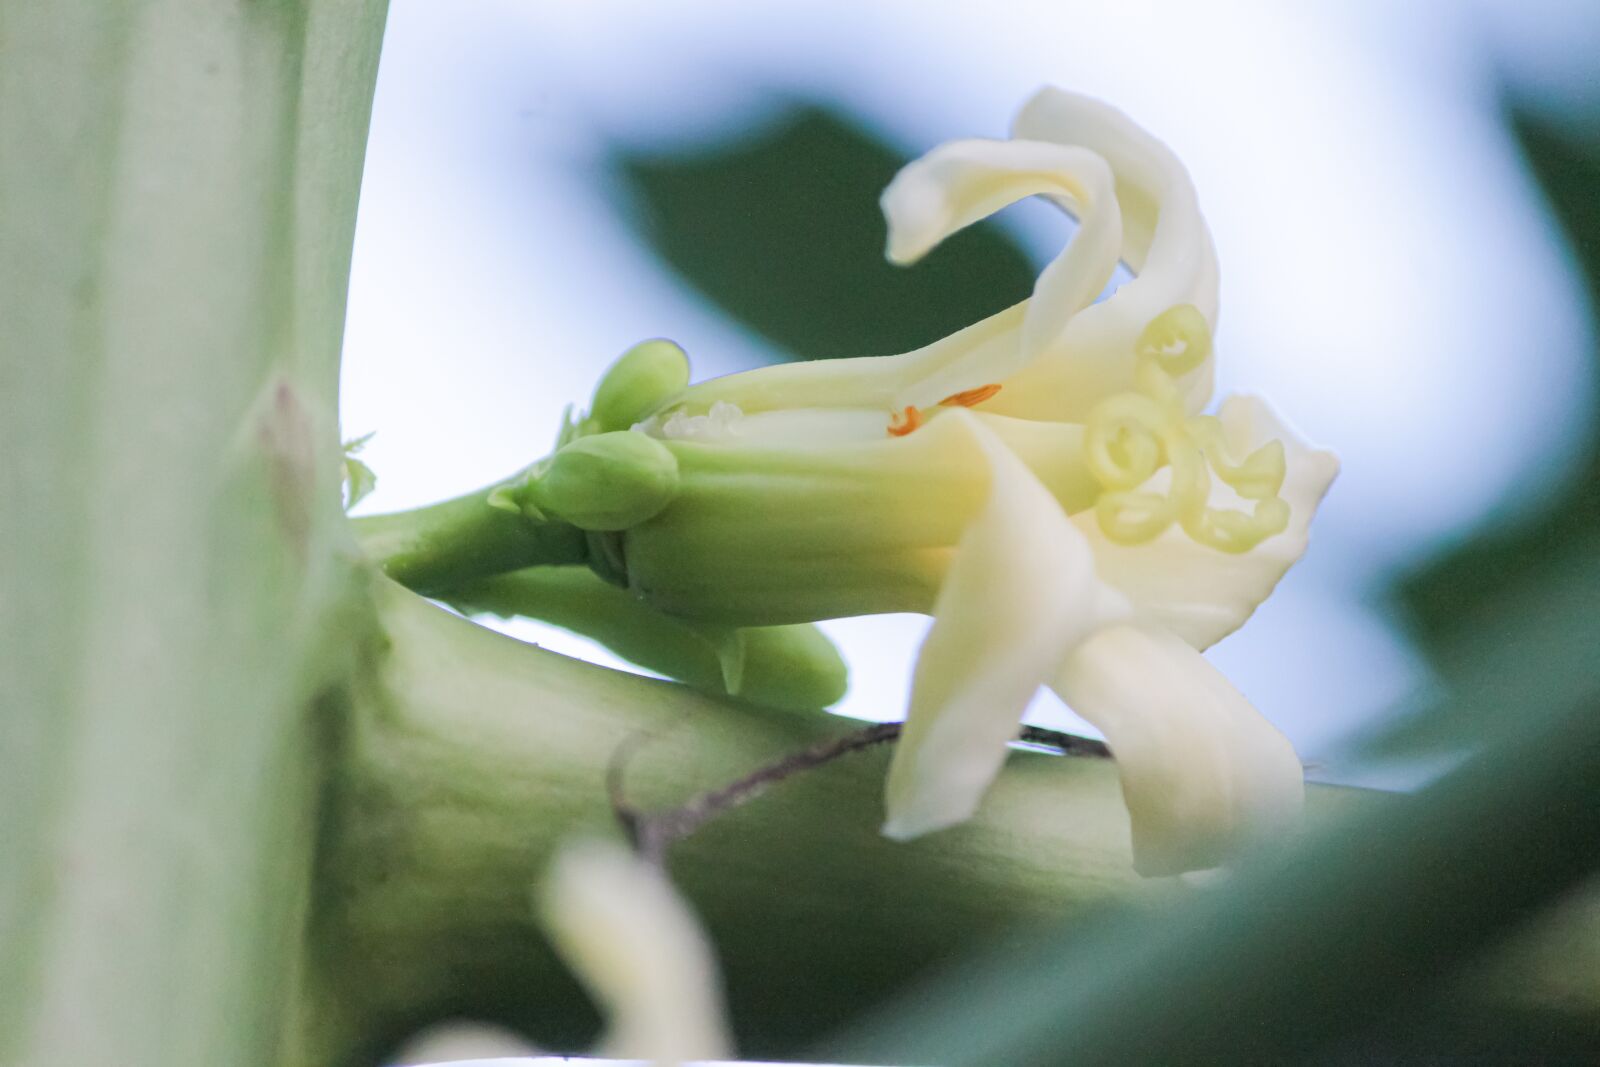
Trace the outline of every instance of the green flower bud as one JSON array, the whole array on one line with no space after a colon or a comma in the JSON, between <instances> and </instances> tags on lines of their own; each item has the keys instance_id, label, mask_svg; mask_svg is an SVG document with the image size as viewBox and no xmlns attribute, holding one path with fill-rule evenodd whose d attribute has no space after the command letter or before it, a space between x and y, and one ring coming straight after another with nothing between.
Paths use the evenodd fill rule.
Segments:
<instances>
[{"instance_id":1,"label":"green flower bud","mask_svg":"<svg viewBox=\"0 0 1600 1067\"><path fill-rule=\"evenodd\" d=\"M637 525L660 513L677 494L679 482L678 462L672 452L659 441L639 432L619 431L581 437L558 450L530 484L522 505L556 516L580 528L592 531L620 531Z\"/></svg>"},{"instance_id":2,"label":"green flower bud","mask_svg":"<svg viewBox=\"0 0 1600 1067\"><path fill-rule=\"evenodd\" d=\"M848 668L834 643L815 626L804 624L747 628L739 630L742 660L738 688L732 692L742 699L774 707L813 708L831 706L843 697L848 687Z\"/></svg>"},{"instance_id":3,"label":"green flower bud","mask_svg":"<svg viewBox=\"0 0 1600 1067\"><path fill-rule=\"evenodd\" d=\"M680 347L668 340L656 339L638 343L616 360L603 376L595 392L588 420L599 432L627 430L647 416L663 402L686 388L689 378L689 359Z\"/></svg>"},{"instance_id":4,"label":"green flower bud","mask_svg":"<svg viewBox=\"0 0 1600 1067\"><path fill-rule=\"evenodd\" d=\"M627 660L711 694L726 695L769 707L808 709L831 705L844 696L849 678L846 664L834 644L816 627L805 624L741 629L701 625L665 614L623 588L606 583L583 565L534 567L507 573L451 590L444 599L460 610L539 619L592 638Z\"/></svg>"}]
</instances>

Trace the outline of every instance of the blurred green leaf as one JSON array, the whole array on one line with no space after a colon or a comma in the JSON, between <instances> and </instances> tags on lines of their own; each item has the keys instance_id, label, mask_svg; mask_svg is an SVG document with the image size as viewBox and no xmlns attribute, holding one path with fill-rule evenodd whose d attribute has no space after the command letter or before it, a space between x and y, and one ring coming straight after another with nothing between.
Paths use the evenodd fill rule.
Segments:
<instances>
[{"instance_id":1,"label":"blurred green leaf","mask_svg":"<svg viewBox=\"0 0 1600 1067\"><path fill-rule=\"evenodd\" d=\"M890 266L883 257L885 227L877 197L908 158L850 117L814 104L793 104L763 129L729 143L648 154L619 145L612 150L608 167L628 197L629 216L651 248L689 284L733 318L797 359L893 354L925 345L1029 296L1036 271L1023 251L996 224L979 224L955 236L910 270Z\"/></svg>"},{"instance_id":2,"label":"blurred green leaf","mask_svg":"<svg viewBox=\"0 0 1600 1067\"><path fill-rule=\"evenodd\" d=\"M1600 612L1600 543L1577 543L1555 550L1540 569L1515 576L1520 583L1507 587L1497 584L1464 605L1450 633L1430 644L1435 671L1446 680L1446 689L1430 703L1385 726L1368 746L1374 754L1404 758L1458 750L1493 735L1503 723L1518 721L1531 708L1566 705L1600 690Z\"/></svg>"},{"instance_id":3,"label":"blurred green leaf","mask_svg":"<svg viewBox=\"0 0 1600 1067\"><path fill-rule=\"evenodd\" d=\"M1080 920L1015 941L983 963L948 976L825 1053L830 1062L938 1063L944 1065L1292 1063L1368 1040L1377 1029L1416 1039L1405 1023L1408 1012L1436 1018L1442 994L1453 998L1447 1009L1471 1018L1477 1007L1474 991L1457 986L1463 968L1600 869L1600 717L1592 693L1583 702L1552 709L1522 708L1517 731L1503 730L1496 745L1417 795L1377 799L1286 853L1264 858L1159 918L1124 912L1095 923ZM1600 1049L1600 1021L1591 1002L1561 1022L1578 1048Z\"/></svg>"},{"instance_id":4,"label":"blurred green leaf","mask_svg":"<svg viewBox=\"0 0 1600 1067\"><path fill-rule=\"evenodd\" d=\"M1600 642L1600 613L1552 612L1551 605L1571 600L1576 591L1596 588L1589 575L1600 566L1600 441L1593 441L1568 483L1539 511L1519 514L1503 509L1473 536L1401 578L1394 590L1420 644L1449 690L1439 700L1412 713L1366 743L1368 751L1381 755L1409 756L1469 747L1492 725L1471 713L1475 707L1490 715L1515 712L1513 695L1569 699L1574 692L1592 687L1600 673L1600 658L1587 651ZM1507 116L1581 271L1590 307L1600 306L1600 145L1591 124L1572 123L1560 128L1513 105ZM1491 676L1512 707L1457 699L1462 672L1486 656L1501 665ZM1543 635L1538 641L1520 640L1515 647L1561 647L1566 657L1507 655L1507 637L1527 631ZM1600 408L1600 352L1594 353L1589 384L1595 406ZM1559 616L1567 630L1552 628L1551 618Z\"/></svg>"},{"instance_id":5,"label":"blurred green leaf","mask_svg":"<svg viewBox=\"0 0 1600 1067\"><path fill-rule=\"evenodd\" d=\"M1542 511L1518 517L1509 529L1503 515L1467 542L1433 560L1400 582L1398 592L1426 641L1447 638L1470 620L1473 606L1537 574L1557 583L1572 547L1600 550L1600 441L1596 441L1564 491ZM1544 190L1554 216L1566 234L1584 280L1590 307L1600 306L1600 139L1572 131L1561 131L1514 109L1509 120L1524 150L1529 167ZM1600 407L1600 354L1596 352L1590 390ZM1514 360L1517 353L1507 352L1504 358Z\"/></svg>"}]
</instances>

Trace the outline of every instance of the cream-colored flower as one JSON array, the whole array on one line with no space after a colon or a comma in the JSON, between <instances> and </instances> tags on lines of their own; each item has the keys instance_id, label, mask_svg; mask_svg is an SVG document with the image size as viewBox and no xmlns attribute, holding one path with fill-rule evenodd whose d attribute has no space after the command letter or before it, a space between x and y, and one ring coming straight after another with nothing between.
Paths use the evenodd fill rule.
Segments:
<instances>
[{"instance_id":1,"label":"cream-colored flower","mask_svg":"<svg viewBox=\"0 0 1600 1067\"><path fill-rule=\"evenodd\" d=\"M607 1030L597 1054L663 1064L732 1059L731 1044L723 1012L721 984L712 950L694 916L660 869L618 845L596 839L569 844L557 855L541 887L538 904L545 927L554 946L607 1015Z\"/></svg>"},{"instance_id":2,"label":"cream-colored flower","mask_svg":"<svg viewBox=\"0 0 1600 1067\"><path fill-rule=\"evenodd\" d=\"M1338 466L1332 455L1305 447L1258 398L1234 397L1209 416L1218 279L1214 250L1187 174L1171 152L1111 107L1048 88L1023 107L1010 140L964 140L941 146L902 170L883 195L891 259L909 263L958 230L1025 196L1046 196L1079 218L1079 231L1022 303L910 354L767 367L690 386L654 404L622 438L649 437L651 466L631 480L669 491L638 494L643 507L596 538L610 573L666 612L729 625L767 625L891 611L931 612L936 618L917 665L907 726L890 771L886 833L907 838L966 819L999 769L1026 703L1045 684L1105 732L1120 764L1140 870L1157 874L1218 864L1250 830L1292 822L1301 803L1301 768L1290 746L1198 653L1241 625L1305 548L1310 521ZM592 454L627 456L646 450L620 440L591 446ZM1136 275L1096 304L1120 260Z\"/></svg>"}]
</instances>

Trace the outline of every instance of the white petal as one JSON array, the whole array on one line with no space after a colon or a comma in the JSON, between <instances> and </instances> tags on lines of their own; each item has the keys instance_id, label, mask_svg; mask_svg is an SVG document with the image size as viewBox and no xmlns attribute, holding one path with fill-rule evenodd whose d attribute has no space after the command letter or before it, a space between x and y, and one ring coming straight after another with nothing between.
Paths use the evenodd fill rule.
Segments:
<instances>
[{"instance_id":1,"label":"white petal","mask_svg":"<svg viewBox=\"0 0 1600 1067\"><path fill-rule=\"evenodd\" d=\"M729 374L693 385L669 402L663 410L681 408L691 414L705 414L716 403L727 402L737 405L748 417L757 413L796 409L825 408L866 409L883 416L905 405L900 398L907 388L953 364L961 363L978 368L1011 360L1019 344L1019 333L1027 307L1023 302L909 353L787 363Z\"/></svg>"},{"instance_id":2,"label":"white petal","mask_svg":"<svg viewBox=\"0 0 1600 1067\"><path fill-rule=\"evenodd\" d=\"M1091 544L1101 578L1132 600L1138 618L1161 623L1197 648L1204 649L1240 627L1307 547L1310 524L1339 467L1334 454L1310 448L1257 397L1236 396L1226 399L1218 414L1233 456L1241 457L1275 438L1284 443L1287 470L1280 496L1291 507L1287 530L1240 554L1224 553L1193 541L1182 529L1173 526L1147 545L1125 546L1105 537L1092 513L1080 513L1074 520ZM1217 483L1214 494L1226 492Z\"/></svg>"},{"instance_id":3,"label":"white petal","mask_svg":"<svg viewBox=\"0 0 1600 1067\"><path fill-rule=\"evenodd\" d=\"M1188 173L1171 150L1117 110L1090 98L1046 87L1025 105L1012 126L1014 138L1086 147L1107 160L1115 177L1117 202L1122 212L1123 259L1138 275L1107 299L1075 316L1057 345L1030 365L996 401L990 410L1025 417L1079 419L1102 397L1132 387L1134 368L1133 347L1150 319L1176 304L1194 304L1214 329L1217 310L1218 268L1213 244ZM1203 408L1212 390L1213 367L1209 360L1179 381L1191 412Z\"/></svg>"},{"instance_id":4,"label":"white petal","mask_svg":"<svg viewBox=\"0 0 1600 1067\"><path fill-rule=\"evenodd\" d=\"M1055 683L1056 690L1075 711L1104 732L1117 762L1132 823L1135 868L1149 877L1220 866L1248 839L1297 825L1303 802L1303 771L1292 747L1205 658L1175 635L1157 628L1122 624L1098 632L1069 655Z\"/></svg>"},{"instance_id":5,"label":"white petal","mask_svg":"<svg viewBox=\"0 0 1600 1067\"><path fill-rule=\"evenodd\" d=\"M1061 333L1068 319L1094 300L1111 276L1123 243L1111 172L1093 151L1053 144L973 139L944 144L903 169L885 190L882 201L890 230L889 258L909 263L954 232L1018 200L1034 195L1047 196L1084 221L1064 253L1040 274L1031 299L911 353L782 365L732 375L693 386L675 400L693 414L705 413L716 402L734 402L747 414L784 409L856 407L885 413L911 405L927 408L960 391L1008 380L1034 353Z\"/></svg>"},{"instance_id":6,"label":"white petal","mask_svg":"<svg viewBox=\"0 0 1600 1067\"><path fill-rule=\"evenodd\" d=\"M945 143L901 169L880 198L889 228L888 257L901 265L914 262L947 237L1021 199L1035 195L1044 196L1081 220L1080 228L1063 253L1040 274L1027 307L1020 344L1002 359L964 360L946 366L904 392L899 403L930 406L955 393L986 384L1005 382L1062 334L1072 316L1091 304L1109 281L1122 247L1121 221L1110 170L1096 153L1082 148L1022 140L1002 141L974 139Z\"/></svg>"},{"instance_id":7,"label":"white petal","mask_svg":"<svg viewBox=\"0 0 1600 1067\"><path fill-rule=\"evenodd\" d=\"M602 1054L664 1064L733 1058L721 1004L720 981L710 946L694 917L660 870L618 845L600 841L583 841L563 847L550 869L540 895L540 912L556 949L609 1017Z\"/></svg>"},{"instance_id":8,"label":"white petal","mask_svg":"<svg viewBox=\"0 0 1600 1067\"><path fill-rule=\"evenodd\" d=\"M935 621L919 653L904 734L896 747L888 778L886 835L904 840L968 819L999 770L1030 697L1055 674L1064 651L1106 620L1113 607L1102 596L1085 540L1029 469L974 417L963 410L945 418L968 429L991 469L987 502L962 536L934 608Z\"/></svg>"}]
</instances>

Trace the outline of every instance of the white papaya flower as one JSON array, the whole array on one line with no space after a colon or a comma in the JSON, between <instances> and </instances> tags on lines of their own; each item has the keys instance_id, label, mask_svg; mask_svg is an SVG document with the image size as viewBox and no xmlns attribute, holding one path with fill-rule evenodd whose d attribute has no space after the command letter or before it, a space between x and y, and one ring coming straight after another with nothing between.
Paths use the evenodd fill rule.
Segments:
<instances>
[{"instance_id":1,"label":"white papaya flower","mask_svg":"<svg viewBox=\"0 0 1600 1067\"><path fill-rule=\"evenodd\" d=\"M961 140L937 148L904 169L883 193L891 259L909 263L954 232L1025 196L1044 195L1079 218L1079 231L1022 303L912 353L767 367L677 389L688 372L653 349L654 404L612 381L601 392L630 396L628 430L613 413L597 437L580 438L550 460L543 493L536 475L522 501L591 529L600 568L667 613L723 625L769 625L911 610L936 616L916 669L907 726L890 771L887 833L907 838L964 820L977 806L1034 691L1047 684L1105 733L1121 768L1138 868L1151 875L1217 865L1251 829L1292 823L1301 804L1301 767L1289 745L1199 654L1240 626L1305 549L1311 520L1338 467L1333 455L1306 447L1258 398L1230 397L1210 416L1218 276L1214 249L1186 172L1170 151L1111 107L1050 88L1025 105L1008 140ZM1136 275L1096 304L1120 260ZM617 502L617 486L639 486L635 500Z\"/></svg>"}]
</instances>

